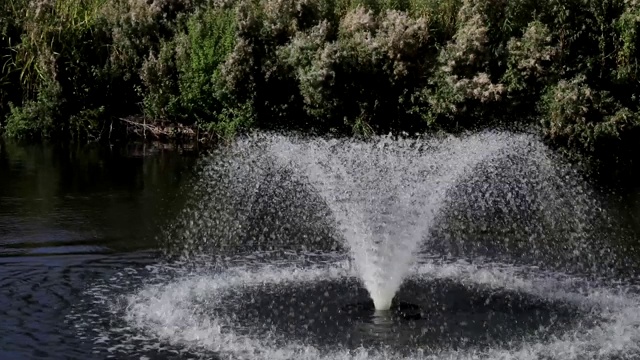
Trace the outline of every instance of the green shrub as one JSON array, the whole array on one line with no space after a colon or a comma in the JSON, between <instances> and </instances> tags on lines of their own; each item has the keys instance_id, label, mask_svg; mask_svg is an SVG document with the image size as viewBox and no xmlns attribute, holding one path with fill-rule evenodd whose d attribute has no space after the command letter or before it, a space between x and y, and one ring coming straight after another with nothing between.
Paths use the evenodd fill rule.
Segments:
<instances>
[{"instance_id":1,"label":"green shrub","mask_svg":"<svg viewBox=\"0 0 640 360\"><path fill-rule=\"evenodd\" d=\"M227 135L234 133L234 128L245 122L228 118L233 114L243 109L245 105L237 105L227 90L221 75L222 65L235 47L236 25L235 14L232 9L211 8L196 11L186 22L184 31L179 32L171 41L162 41L158 55L151 53L145 60L142 66L140 75L143 82L142 90L146 115L158 119L166 119L188 125L196 123L212 131L220 131Z\"/></svg>"},{"instance_id":2,"label":"green shrub","mask_svg":"<svg viewBox=\"0 0 640 360\"><path fill-rule=\"evenodd\" d=\"M0 22L0 129L4 122L4 116L9 112L9 102L15 103L21 100L22 94L16 86L19 81L19 73L14 65L14 57L15 53L12 49L19 40L22 26L21 22L23 18L22 12L26 8L24 4L26 0L8 0L0 3Z\"/></svg>"},{"instance_id":3,"label":"green shrub","mask_svg":"<svg viewBox=\"0 0 640 360\"><path fill-rule=\"evenodd\" d=\"M22 99L10 99L15 103L7 120L6 129L9 135L25 137L71 136L69 122L71 115L95 108L95 94L99 90L102 62L107 53L102 47L95 45L103 43L103 35L98 27L99 12L105 0L65 0L63 1L31 1L22 3L23 9L15 12L22 15L18 22L21 27L21 35L11 47L11 55L5 64L11 77L14 89L20 85L20 91L13 91L21 94ZM83 133L90 132L90 129L83 129ZM18 7L21 3L14 2Z\"/></svg>"},{"instance_id":4,"label":"green shrub","mask_svg":"<svg viewBox=\"0 0 640 360\"><path fill-rule=\"evenodd\" d=\"M332 41L334 31L329 21L324 21L305 32L299 32L290 43L279 50L279 59L296 76L306 115L312 118L314 127L328 129L342 129L357 133L369 133L373 131L385 131L410 123L409 111L411 107L409 98L424 76L425 68L420 61L428 56L432 46L429 36L428 23L425 18L412 19L406 13L390 9L377 16L372 11L360 6L346 13L338 26L338 38Z\"/></svg>"},{"instance_id":5,"label":"green shrub","mask_svg":"<svg viewBox=\"0 0 640 360\"><path fill-rule=\"evenodd\" d=\"M184 47L183 54L179 54L177 64L179 75L179 84L182 109L196 120L202 122L213 122L222 109L221 81L220 76L221 70L220 66L224 62L235 46L235 14L230 10L207 10L192 17L188 22L186 39L177 41L179 45L182 41Z\"/></svg>"},{"instance_id":6,"label":"green shrub","mask_svg":"<svg viewBox=\"0 0 640 360\"><path fill-rule=\"evenodd\" d=\"M640 124L640 114L624 107L618 102L607 91L596 91L586 83L584 76L579 76L569 81L562 80L556 85L549 88L543 98L542 106L543 110L542 124L545 132L552 140L557 141L592 152L598 150L601 143L607 143L614 139L619 139L623 133L635 130Z\"/></svg>"},{"instance_id":7,"label":"green shrub","mask_svg":"<svg viewBox=\"0 0 640 360\"><path fill-rule=\"evenodd\" d=\"M519 108L526 112L533 112L539 100L543 90L547 84L552 83L557 77L552 67L559 54L559 49L552 42L552 35L546 25L537 20L530 23L520 38L513 38L508 42L507 49L508 54L507 69L501 80L505 85L510 108Z\"/></svg>"},{"instance_id":8,"label":"green shrub","mask_svg":"<svg viewBox=\"0 0 640 360\"><path fill-rule=\"evenodd\" d=\"M638 36L640 31L640 3L630 3L624 13L615 21L616 30L618 34L620 43L617 53L617 68L616 75L618 80L625 81L633 81L637 82L639 79L640 66L639 62L640 54L640 37Z\"/></svg>"},{"instance_id":9,"label":"green shrub","mask_svg":"<svg viewBox=\"0 0 640 360\"><path fill-rule=\"evenodd\" d=\"M45 138L57 133L65 131L60 127L55 114L59 113L63 103L61 96L62 91L58 83L52 82L45 86L41 87L35 100L27 100L22 106L18 107L10 103L10 113L7 119L5 128L7 136L24 139Z\"/></svg>"},{"instance_id":10,"label":"green shrub","mask_svg":"<svg viewBox=\"0 0 640 360\"><path fill-rule=\"evenodd\" d=\"M181 111L180 104L177 67L175 58L176 56L176 41L171 40L167 41L162 41L158 53L150 52L142 64L140 70L139 74L142 84L138 89L139 94L143 99L143 106L146 117L158 119L168 119L179 115Z\"/></svg>"},{"instance_id":11,"label":"green shrub","mask_svg":"<svg viewBox=\"0 0 640 360\"><path fill-rule=\"evenodd\" d=\"M425 119L433 125L450 127L453 120L457 120L481 115L487 103L501 101L504 90L504 85L492 79L491 68L492 53L490 45L488 20L481 3L465 1L459 11L457 20L458 28L452 40L443 47L439 54L435 71L430 83L423 91L422 95L429 106L425 114Z\"/></svg>"},{"instance_id":12,"label":"green shrub","mask_svg":"<svg viewBox=\"0 0 640 360\"><path fill-rule=\"evenodd\" d=\"M541 130L556 143L583 150L612 149L635 136L640 108L639 56L640 4L633 0L139 0L9 0L0 3L0 123L10 135L23 137L66 136L99 140L114 117L143 114L149 121L164 121L199 127L225 139L251 127L363 134L393 131L454 130L538 118Z\"/></svg>"}]
</instances>

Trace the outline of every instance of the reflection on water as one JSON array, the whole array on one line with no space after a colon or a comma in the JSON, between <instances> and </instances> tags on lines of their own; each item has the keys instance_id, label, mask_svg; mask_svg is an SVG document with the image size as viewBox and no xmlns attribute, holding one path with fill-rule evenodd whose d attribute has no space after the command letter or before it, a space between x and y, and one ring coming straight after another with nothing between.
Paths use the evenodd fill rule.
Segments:
<instances>
[{"instance_id":1,"label":"reflection on water","mask_svg":"<svg viewBox=\"0 0 640 360\"><path fill-rule=\"evenodd\" d=\"M157 255L145 250L156 250L155 237L159 226L170 220L175 210L181 206L183 195L177 189L188 177L196 156L143 145L109 149L88 146L70 149L46 145L28 145L0 140L0 289L0 359L90 359L93 346L84 339L79 339L73 326L63 325L65 316L84 290L94 279L107 277L115 271L128 267L139 267L157 260ZM95 354L95 358L104 358L104 355Z\"/></svg>"},{"instance_id":2,"label":"reflection on water","mask_svg":"<svg viewBox=\"0 0 640 360\"><path fill-rule=\"evenodd\" d=\"M357 323L357 330L359 333L360 337L367 337L384 340L391 337L396 330L394 326L395 322L390 311L376 311L371 315L370 320ZM405 325L412 325L411 321L404 324Z\"/></svg>"},{"instance_id":3,"label":"reflection on water","mask_svg":"<svg viewBox=\"0 0 640 360\"><path fill-rule=\"evenodd\" d=\"M154 230L171 216L172 210L180 207L181 197L177 190L195 159L172 151L165 151L140 145L119 149L92 148L62 149L51 146L33 145L20 145L9 142L0 143L0 256L85 253L100 253L148 248L153 246Z\"/></svg>"}]
</instances>

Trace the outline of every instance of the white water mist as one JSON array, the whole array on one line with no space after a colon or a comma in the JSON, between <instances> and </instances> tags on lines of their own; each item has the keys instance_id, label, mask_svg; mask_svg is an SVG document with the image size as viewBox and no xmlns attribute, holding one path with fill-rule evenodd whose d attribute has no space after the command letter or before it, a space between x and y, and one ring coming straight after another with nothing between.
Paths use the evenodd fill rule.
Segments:
<instances>
[{"instance_id":1,"label":"white water mist","mask_svg":"<svg viewBox=\"0 0 640 360\"><path fill-rule=\"evenodd\" d=\"M371 141L341 140L326 140L296 141L286 137L275 137L271 139L270 151L277 157L303 173L328 204L349 247L355 267L377 310L388 310L409 269L414 261L414 257L449 189L465 179L477 164L498 154L500 150L524 138L511 135L507 137L500 134L486 134L479 136L430 140L395 140L385 137L378 138Z\"/></svg>"}]
</instances>

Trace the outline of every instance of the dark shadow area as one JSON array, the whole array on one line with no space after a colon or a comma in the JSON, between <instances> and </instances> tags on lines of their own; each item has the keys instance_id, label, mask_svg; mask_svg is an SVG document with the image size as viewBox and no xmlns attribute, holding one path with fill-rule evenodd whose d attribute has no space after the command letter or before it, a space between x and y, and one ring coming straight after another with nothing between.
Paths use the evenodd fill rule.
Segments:
<instances>
[{"instance_id":1,"label":"dark shadow area","mask_svg":"<svg viewBox=\"0 0 640 360\"><path fill-rule=\"evenodd\" d=\"M389 310L376 311L373 300L347 304L341 310L346 316L357 317L363 317L365 318L377 315L382 316L387 316L403 320L419 320L424 314L422 308L418 305L412 303L399 301L394 299Z\"/></svg>"},{"instance_id":2,"label":"dark shadow area","mask_svg":"<svg viewBox=\"0 0 640 360\"><path fill-rule=\"evenodd\" d=\"M548 300L533 295L505 290L494 290L442 280L407 281L399 292L390 311L376 312L365 290L354 280L322 281L305 284L270 285L240 290L222 299L220 309L202 309L233 318L239 332L249 331L254 335L273 331L286 342L293 339L320 346L357 348L361 346L368 348L389 348L402 353L412 352L417 348L437 350L493 347L528 338L540 341L559 334L577 322L584 326L595 319L581 312L570 304Z\"/></svg>"},{"instance_id":3,"label":"dark shadow area","mask_svg":"<svg viewBox=\"0 0 640 360\"><path fill-rule=\"evenodd\" d=\"M29 144L0 140L0 256L86 253L156 248L155 232L171 220L184 201L184 194L179 186L190 177L196 156L143 144L131 144L119 147L85 146L69 147L46 144Z\"/></svg>"}]
</instances>

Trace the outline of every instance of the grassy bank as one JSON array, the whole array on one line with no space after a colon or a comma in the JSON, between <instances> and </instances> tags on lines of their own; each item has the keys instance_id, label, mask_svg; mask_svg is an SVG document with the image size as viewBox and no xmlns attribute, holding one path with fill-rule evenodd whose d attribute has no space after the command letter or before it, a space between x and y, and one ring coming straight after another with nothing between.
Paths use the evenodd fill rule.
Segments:
<instances>
[{"instance_id":1,"label":"grassy bank","mask_svg":"<svg viewBox=\"0 0 640 360\"><path fill-rule=\"evenodd\" d=\"M632 0L135 0L7 0L0 5L0 124L8 136L26 138L56 137L95 140L120 137L136 123L130 116L163 129L162 135L185 134L181 129L220 138L253 128L281 128L307 131L364 134L394 131L416 132L441 130L450 131L517 122L537 125L553 143L593 154L634 154L640 127L640 101L639 60L640 1Z\"/></svg>"}]
</instances>

